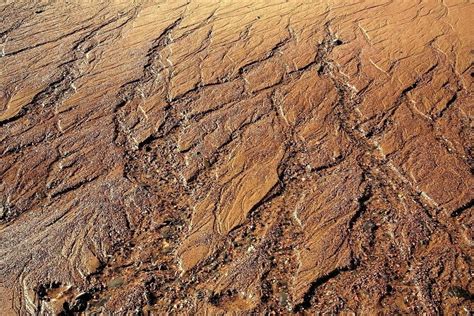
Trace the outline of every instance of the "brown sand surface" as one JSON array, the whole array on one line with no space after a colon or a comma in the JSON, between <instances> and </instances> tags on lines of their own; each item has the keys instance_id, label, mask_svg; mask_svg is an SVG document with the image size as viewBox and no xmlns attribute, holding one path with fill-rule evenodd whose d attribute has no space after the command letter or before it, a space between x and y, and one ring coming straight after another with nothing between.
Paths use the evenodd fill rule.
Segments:
<instances>
[{"instance_id":1,"label":"brown sand surface","mask_svg":"<svg viewBox=\"0 0 474 316\"><path fill-rule=\"evenodd\" d=\"M286 315L290 314L361 315L470 315L474 312L473 251L474 242L473 113L474 2L458 0L335 0L43 1L21 0L0 3L0 315Z\"/></svg>"}]
</instances>

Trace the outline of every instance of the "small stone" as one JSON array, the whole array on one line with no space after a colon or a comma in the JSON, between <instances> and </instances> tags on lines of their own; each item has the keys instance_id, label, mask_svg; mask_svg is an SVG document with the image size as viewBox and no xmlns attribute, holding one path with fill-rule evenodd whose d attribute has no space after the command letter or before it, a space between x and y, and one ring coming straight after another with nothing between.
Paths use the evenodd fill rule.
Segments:
<instances>
[{"instance_id":1,"label":"small stone","mask_svg":"<svg viewBox=\"0 0 474 316\"><path fill-rule=\"evenodd\" d=\"M121 286L125 283L125 280L123 278L119 277L117 278L116 278L107 283L107 287L112 288L117 288Z\"/></svg>"}]
</instances>

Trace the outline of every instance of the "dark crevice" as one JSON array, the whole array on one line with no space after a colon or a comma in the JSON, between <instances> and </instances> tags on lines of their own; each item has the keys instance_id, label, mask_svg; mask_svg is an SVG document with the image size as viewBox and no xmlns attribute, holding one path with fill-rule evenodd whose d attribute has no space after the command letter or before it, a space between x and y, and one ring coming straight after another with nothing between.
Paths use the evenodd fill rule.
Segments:
<instances>
[{"instance_id":1,"label":"dark crevice","mask_svg":"<svg viewBox=\"0 0 474 316\"><path fill-rule=\"evenodd\" d=\"M443 116L447 110L449 110L453 104L457 101L458 97L458 92L456 92L448 101L443 109L438 113L437 118L439 118L443 117Z\"/></svg>"},{"instance_id":2,"label":"dark crevice","mask_svg":"<svg viewBox=\"0 0 474 316\"><path fill-rule=\"evenodd\" d=\"M312 304L312 300L315 296L319 288L340 275L341 273L354 270L361 264L356 260L352 260L348 266L337 268L313 281L307 291L304 295L302 303L296 305L293 309L294 312L298 313L310 308Z\"/></svg>"},{"instance_id":3,"label":"dark crevice","mask_svg":"<svg viewBox=\"0 0 474 316\"><path fill-rule=\"evenodd\" d=\"M358 208L356 212L351 219L348 224L349 230L351 230L357 221L367 210L367 202L371 199L373 195L372 190L370 186L367 186L367 187L363 194L357 199L358 207Z\"/></svg>"},{"instance_id":4,"label":"dark crevice","mask_svg":"<svg viewBox=\"0 0 474 316\"><path fill-rule=\"evenodd\" d=\"M341 156L336 157L336 158L334 161L327 164L316 167L310 170L313 172L317 173L325 170L330 169L337 166L342 162L345 160L345 156L339 155Z\"/></svg>"},{"instance_id":5,"label":"dark crevice","mask_svg":"<svg viewBox=\"0 0 474 316\"><path fill-rule=\"evenodd\" d=\"M474 206L474 199L471 199L471 200L462 206L453 211L450 216L453 217L458 217L463 214L466 210L472 209Z\"/></svg>"},{"instance_id":6,"label":"dark crevice","mask_svg":"<svg viewBox=\"0 0 474 316\"><path fill-rule=\"evenodd\" d=\"M140 150L144 147L153 143L153 141L157 139L157 137L152 134L146 138L138 144L138 149Z\"/></svg>"},{"instance_id":7,"label":"dark crevice","mask_svg":"<svg viewBox=\"0 0 474 316\"><path fill-rule=\"evenodd\" d=\"M85 179L80 181L77 183L63 189L59 191L52 194L51 193L51 198L55 198L61 195L63 195L78 189L85 185L94 181L100 176L98 175L89 179Z\"/></svg>"}]
</instances>

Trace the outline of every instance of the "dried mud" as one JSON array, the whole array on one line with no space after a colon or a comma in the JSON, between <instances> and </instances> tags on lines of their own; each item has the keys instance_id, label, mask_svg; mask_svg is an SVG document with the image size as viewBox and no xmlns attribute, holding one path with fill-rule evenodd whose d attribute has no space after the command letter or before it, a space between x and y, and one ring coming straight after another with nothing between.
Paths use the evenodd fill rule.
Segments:
<instances>
[{"instance_id":1,"label":"dried mud","mask_svg":"<svg viewBox=\"0 0 474 316\"><path fill-rule=\"evenodd\" d=\"M0 5L0 310L2 315L54 314L235 315L257 314L468 315L473 312L473 161L472 104L474 5L469 1L452 0L400 1L274 1L84 1L54 2L22 0Z\"/></svg>"}]
</instances>

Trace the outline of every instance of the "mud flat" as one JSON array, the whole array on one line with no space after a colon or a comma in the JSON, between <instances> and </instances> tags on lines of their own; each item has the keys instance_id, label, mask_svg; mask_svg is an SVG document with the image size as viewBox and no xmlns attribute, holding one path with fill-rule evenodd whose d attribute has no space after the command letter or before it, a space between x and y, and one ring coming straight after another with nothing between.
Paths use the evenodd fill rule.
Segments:
<instances>
[{"instance_id":1,"label":"mud flat","mask_svg":"<svg viewBox=\"0 0 474 316\"><path fill-rule=\"evenodd\" d=\"M54 3L22 0L0 4L0 307L2 315L56 314L233 315L257 314L468 315L474 311L473 254L473 92L474 6L470 1L445 0L407 1L248 1L75 1Z\"/></svg>"}]
</instances>

